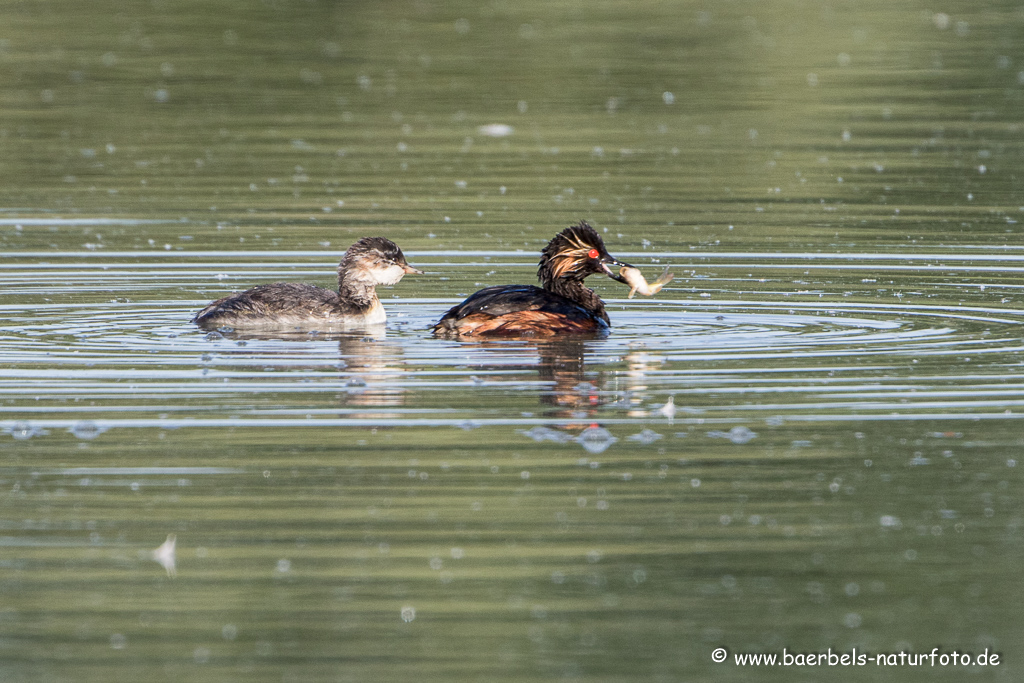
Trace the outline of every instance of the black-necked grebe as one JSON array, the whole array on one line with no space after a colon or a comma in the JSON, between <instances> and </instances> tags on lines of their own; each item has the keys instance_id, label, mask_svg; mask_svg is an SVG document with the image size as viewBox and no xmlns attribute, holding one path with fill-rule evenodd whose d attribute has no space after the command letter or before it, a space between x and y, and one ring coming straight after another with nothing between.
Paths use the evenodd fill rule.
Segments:
<instances>
[{"instance_id":1,"label":"black-necked grebe","mask_svg":"<svg viewBox=\"0 0 1024 683\"><path fill-rule=\"evenodd\" d=\"M374 288L379 285L395 285L405 274L422 273L407 263L400 248L391 241L382 237L362 238L347 250L338 267L338 291L297 283L277 283L261 285L212 302L197 314L192 321L204 329L216 329L227 327L238 330L316 330L344 328L361 325L382 324L385 320L385 312Z\"/></svg>"},{"instance_id":2,"label":"black-necked grebe","mask_svg":"<svg viewBox=\"0 0 1024 683\"><path fill-rule=\"evenodd\" d=\"M636 269L610 256L598 234L588 223L581 221L578 225L567 228L553 238L543 250L537 274L542 287L527 285L509 285L488 287L477 292L447 312L433 328L434 335L442 337L519 336L530 337L548 337L565 334L605 332L610 328L610 322L603 303L594 291L584 286L584 279L593 274L604 274L618 282L633 284L616 269Z\"/></svg>"}]
</instances>

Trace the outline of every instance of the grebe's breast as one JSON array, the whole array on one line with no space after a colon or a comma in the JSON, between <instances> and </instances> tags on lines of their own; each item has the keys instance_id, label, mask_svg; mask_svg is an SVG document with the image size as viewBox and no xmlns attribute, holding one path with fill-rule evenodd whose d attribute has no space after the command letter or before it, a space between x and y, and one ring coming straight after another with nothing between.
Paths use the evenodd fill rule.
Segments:
<instances>
[{"instance_id":1,"label":"grebe's breast","mask_svg":"<svg viewBox=\"0 0 1024 683\"><path fill-rule=\"evenodd\" d=\"M375 297L370 308L364 312L357 314L350 315L354 323L369 325L383 324L386 320L386 315L385 310L380 300Z\"/></svg>"}]
</instances>

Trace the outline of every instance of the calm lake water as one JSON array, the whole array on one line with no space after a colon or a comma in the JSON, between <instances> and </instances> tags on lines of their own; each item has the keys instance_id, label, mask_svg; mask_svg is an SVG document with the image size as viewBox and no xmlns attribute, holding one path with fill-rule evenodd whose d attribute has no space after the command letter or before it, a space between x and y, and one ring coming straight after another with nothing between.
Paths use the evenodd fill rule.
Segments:
<instances>
[{"instance_id":1,"label":"calm lake water","mask_svg":"<svg viewBox=\"0 0 1024 683\"><path fill-rule=\"evenodd\" d=\"M647 2L280 2L6 3L0 37L0 680L480 681L1021 680L1021 626L1024 440L1024 192L1024 12L1014 3ZM467 343L432 339L428 328L447 308L484 285L534 282L538 251L555 232L584 218L599 228L611 253L642 268L651 281L668 265L677 278L655 297L628 299L621 284L593 277L614 325L607 338ZM330 287L340 254L364 235L387 235L425 272L381 293L389 316L385 330L269 339L201 332L188 322L204 302L259 283L293 279ZM749 653L932 653L999 654L995 665L740 666L733 656Z\"/></svg>"}]
</instances>

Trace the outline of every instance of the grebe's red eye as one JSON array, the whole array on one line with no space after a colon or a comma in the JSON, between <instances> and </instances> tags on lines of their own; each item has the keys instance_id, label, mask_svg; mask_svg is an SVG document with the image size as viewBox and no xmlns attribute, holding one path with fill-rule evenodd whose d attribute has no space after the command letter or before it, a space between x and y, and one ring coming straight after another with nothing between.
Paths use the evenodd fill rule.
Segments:
<instances>
[{"instance_id":1,"label":"grebe's red eye","mask_svg":"<svg viewBox=\"0 0 1024 683\"><path fill-rule=\"evenodd\" d=\"M598 250L596 249L591 249L588 253L588 257L592 259L597 259L600 255Z\"/></svg>"}]
</instances>

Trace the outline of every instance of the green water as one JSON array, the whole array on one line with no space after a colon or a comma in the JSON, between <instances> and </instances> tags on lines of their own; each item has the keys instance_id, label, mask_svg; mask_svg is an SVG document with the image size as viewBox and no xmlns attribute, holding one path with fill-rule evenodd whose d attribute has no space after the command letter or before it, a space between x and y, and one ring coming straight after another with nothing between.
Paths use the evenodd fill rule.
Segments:
<instances>
[{"instance_id":1,"label":"green water","mask_svg":"<svg viewBox=\"0 0 1024 683\"><path fill-rule=\"evenodd\" d=\"M7 680L513 681L1018 680L1021 676L1021 418L1024 414L1021 324L1024 14L1014 3L631 2L346 3L272 2L0 2L0 678ZM655 276L668 264L677 278L654 298L633 298L609 279L590 281L607 303L614 330L604 339L469 344L431 339L427 329L450 305L484 285L533 281L539 250L556 231L583 218L599 228L611 253ZM298 279L328 287L343 249L364 235L387 235L425 272L381 293L389 316L386 334L261 339L201 333L188 320L206 301L261 282ZM732 654L942 652L999 653L999 665L740 667ZM153 560L169 533L176 537L175 571Z\"/></svg>"}]
</instances>

